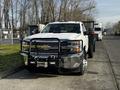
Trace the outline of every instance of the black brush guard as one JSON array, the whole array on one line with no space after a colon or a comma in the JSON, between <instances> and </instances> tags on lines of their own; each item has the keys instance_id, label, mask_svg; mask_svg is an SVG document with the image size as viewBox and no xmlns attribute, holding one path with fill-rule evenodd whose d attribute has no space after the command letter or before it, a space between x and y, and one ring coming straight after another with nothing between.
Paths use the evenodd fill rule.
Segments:
<instances>
[{"instance_id":1,"label":"black brush guard","mask_svg":"<svg viewBox=\"0 0 120 90\"><path fill-rule=\"evenodd\" d=\"M62 66L60 65L59 64L64 61L61 60L63 60L62 57L63 53L61 51L61 46L62 48L60 39L56 38L34 38L29 41L30 42L23 40L21 43L21 52L24 53L25 53L29 56L27 57L31 57L32 51L31 53L32 49L31 51L32 45L35 45L36 48L33 49L37 49L38 42L39 43L46 42L53 43L54 45L54 41L56 43L55 48L57 45L57 54L56 52L57 56L54 60L55 61L57 66ZM23 51L22 50L22 42L28 42L29 44L29 49L27 53ZM80 41L80 45L82 45L81 48L82 48L81 53L83 50L83 40L73 40L76 41ZM48 58L48 64L50 60L51 62L52 60L53 59L48 57L47 60ZM39 53L39 50L33 50L36 51L35 53ZM40 58L43 59L44 61L44 58ZM48 54L51 55L53 54ZM40 54L38 54L38 55L39 55Z\"/></svg>"},{"instance_id":2,"label":"black brush guard","mask_svg":"<svg viewBox=\"0 0 120 90\"><path fill-rule=\"evenodd\" d=\"M56 53L59 59L60 55L60 49L61 51L60 40L57 38L33 38L35 39L31 39L30 42L30 53L28 54L31 54L32 50L31 51L31 46L34 44L36 47L35 49L37 49L37 45L39 45L40 42L40 44L47 43L46 45L50 44L50 43L54 45L50 47L55 47L53 46L57 47L57 52ZM41 53L43 52L39 52L39 50L33 50L37 52L35 53ZM57 44L57 45L56 46L56 44ZM41 47L41 49L42 49L42 48ZM46 49L46 51L47 51L47 50ZM48 53L49 53L49 52L48 51ZM47 54L47 53L46 52L46 54Z\"/></svg>"}]
</instances>

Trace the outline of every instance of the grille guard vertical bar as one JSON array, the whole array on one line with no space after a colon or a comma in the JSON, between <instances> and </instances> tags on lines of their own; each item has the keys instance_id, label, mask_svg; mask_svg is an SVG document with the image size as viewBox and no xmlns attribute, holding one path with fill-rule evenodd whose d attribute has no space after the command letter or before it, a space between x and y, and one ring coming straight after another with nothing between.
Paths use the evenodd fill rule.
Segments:
<instances>
[{"instance_id":1,"label":"grille guard vertical bar","mask_svg":"<svg viewBox=\"0 0 120 90\"><path fill-rule=\"evenodd\" d=\"M23 51L23 42L25 42L29 43L29 41L24 40L20 40L20 53L27 53ZM29 54L29 51L28 52Z\"/></svg>"}]
</instances>

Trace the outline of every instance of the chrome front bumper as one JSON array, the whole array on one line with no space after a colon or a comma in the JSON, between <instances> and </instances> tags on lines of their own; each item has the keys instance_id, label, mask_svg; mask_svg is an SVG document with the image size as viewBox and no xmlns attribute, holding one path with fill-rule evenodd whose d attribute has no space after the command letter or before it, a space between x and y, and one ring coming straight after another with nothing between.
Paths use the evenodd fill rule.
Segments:
<instances>
[{"instance_id":1,"label":"chrome front bumper","mask_svg":"<svg viewBox=\"0 0 120 90\"><path fill-rule=\"evenodd\" d=\"M66 55L68 56L62 56L58 58L53 57L53 59L51 56L51 58L47 56L48 57L43 56L45 57L37 56L32 56L31 60L32 59L31 61L27 54L23 53L20 54L24 57L24 61L25 65L28 65L28 60L30 60L30 64L35 64L37 68L38 67L42 67L47 68L50 66L54 66L59 68L60 66L60 68L71 69L78 68L80 65L83 59L83 52L82 52L78 54Z\"/></svg>"}]
</instances>

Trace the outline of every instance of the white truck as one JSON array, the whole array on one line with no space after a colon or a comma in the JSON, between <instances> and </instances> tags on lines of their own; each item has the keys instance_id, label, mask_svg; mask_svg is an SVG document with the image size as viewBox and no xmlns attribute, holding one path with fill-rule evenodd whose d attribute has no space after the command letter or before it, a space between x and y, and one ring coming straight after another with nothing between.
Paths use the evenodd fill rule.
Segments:
<instances>
[{"instance_id":1,"label":"white truck","mask_svg":"<svg viewBox=\"0 0 120 90\"><path fill-rule=\"evenodd\" d=\"M86 57L88 50L88 37L86 29L84 26L85 25L81 22L70 21L68 22L54 22L47 24L45 28L43 29L41 33L35 34L27 37L22 40L21 47L21 55L23 55L25 60L25 64L27 68L29 71L33 71L38 67L46 68L53 67L57 68L57 69L59 73L74 72L83 75L85 71L87 66L87 62Z\"/></svg>"},{"instance_id":2,"label":"white truck","mask_svg":"<svg viewBox=\"0 0 120 90\"><path fill-rule=\"evenodd\" d=\"M103 37L103 28L102 23L97 23L99 24L95 25L95 29L96 39L101 41Z\"/></svg>"},{"instance_id":3,"label":"white truck","mask_svg":"<svg viewBox=\"0 0 120 90\"><path fill-rule=\"evenodd\" d=\"M39 24L35 25L28 25L27 36L31 35L36 34L42 31L45 26L44 24Z\"/></svg>"}]
</instances>

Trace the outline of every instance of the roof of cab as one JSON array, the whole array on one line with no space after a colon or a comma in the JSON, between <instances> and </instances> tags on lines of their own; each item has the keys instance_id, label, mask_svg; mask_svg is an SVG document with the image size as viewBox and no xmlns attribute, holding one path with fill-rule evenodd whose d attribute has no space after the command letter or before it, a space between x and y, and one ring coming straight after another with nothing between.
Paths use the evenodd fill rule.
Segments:
<instances>
[{"instance_id":1,"label":"roof of cab","mask_svg":"<svg viewBox=\"0 0 120 90\"><path fill-rule=\"evenodd\" d=\"M82 22L78 21L80 22L76 21L69 21L65 22L52 22L48 24L69 24L67 23L74 24L72 23L77 24L82 24Z\"/></svg>"}]
</instances>

